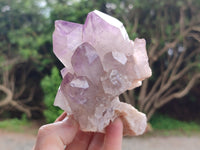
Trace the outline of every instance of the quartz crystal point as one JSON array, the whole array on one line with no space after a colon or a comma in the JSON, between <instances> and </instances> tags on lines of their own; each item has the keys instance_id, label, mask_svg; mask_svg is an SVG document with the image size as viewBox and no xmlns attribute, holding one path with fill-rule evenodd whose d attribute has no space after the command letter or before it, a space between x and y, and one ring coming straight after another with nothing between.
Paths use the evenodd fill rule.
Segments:
<instances>
[{"instance_id":1,"label":"quartz crystal point","mask_svg":"<svg viewBox=\"0 0 200 150\"><path fill-rule=\"evenodd\" d=\"M55 54L64 65L66 67L61 70L61 72L63 79L56 96L54 104L67 112L68 115L72 115L76 119L80 126L81 130L85 131L100 132L105 132L105 127L117 117L121 117L124 127L124 135L139 135L144 132L147 124L145 114L138 112L135 108L128 104L119 101L119 95L128 90L139 86L142 84L142 80L151 76L151 70L148 63L148 57L146 51L146 44L145 40L136 38L135 41L130 40L126 31L123 25L119 20L96 10L89 13L84 25L60 20L55 22L55 30L53 34L53 50Z\"/></svg>"}]
</instances>

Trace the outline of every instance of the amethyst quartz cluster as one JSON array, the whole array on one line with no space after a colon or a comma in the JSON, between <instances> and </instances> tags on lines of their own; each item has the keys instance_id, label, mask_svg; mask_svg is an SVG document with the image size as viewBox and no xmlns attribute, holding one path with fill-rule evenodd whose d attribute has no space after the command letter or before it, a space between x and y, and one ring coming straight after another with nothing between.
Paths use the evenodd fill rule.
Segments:
<instances>
[{"instance_id":1,"label":"amethyst quartz cluster","mask_svg":"<svg viewBox=\"0 0 200 150\"><path fill-rule=\"evenodd\" d=\"M126 31L122 23L115 18L96 10L94 10L88 14L85 24L81 24L58 20L55 23L55 30L53 34L53 49L55 54L64 65L65 66L61 71L63 79L55 99L54 105L58 106L67 112L68 115L72 115L78 121L81 130L85 131L100 132L104 132L106 126L117 117L120 116L122 119L124 127L124 135L138 135L143 133L146 127L146 116L130 105L119 101L119 95L128 90L140 86L144 79L151 76L151 70L148 63L148 59L146 51L146 44L145 40L136 38L135 41L130 40Z\"/></svg>"}]
</instances>

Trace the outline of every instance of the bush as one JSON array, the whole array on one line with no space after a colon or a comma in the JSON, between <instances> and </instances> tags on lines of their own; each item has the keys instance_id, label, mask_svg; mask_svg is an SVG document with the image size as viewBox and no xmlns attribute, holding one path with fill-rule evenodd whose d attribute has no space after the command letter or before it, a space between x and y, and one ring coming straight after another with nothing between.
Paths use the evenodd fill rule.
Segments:
<instances>
[{"instance_id":1,"label":"bush","mask_svg":"<svg viewBox=\"0 0 200 150\"><path fill-rule=\"evenodd\" d=\"M29 121L28 122L26 114L23 114L21 118L22 119L16 118L8 119L0 121L0 127L1 129L5 129L11 131L19 132L23 131L25 126L28 127L31 125Z\"/></svg>"},{"instance_id":2,"label":"bush","mask_svg":"<svg viewBox=\"0 0 200 150\"><path fill-rule=\"evenodd\" d=\"M60 74L57 68L55 67L53 67L51 71L51 75L49 76L45 76L41 83L42 88L44 93L44 103L46 108L45 109L43 113L44 113L45 118L47 122L47 123L51 123L55 121L55 119L64 111L53 105L56 94L59 86L61 82L61 79Z\"/></svg>"},{"instance_id":3,"label":"bush","mask_svg":"<svg viewBox=\"0 0 200 150\"><path fill-rule=\"evenodd\" d=\"M190 131L200 131L200 125L195 122L188 122L177 120L166 115L159 114L155 114L150 121L151 124L154 129L161 130L173 130Z\"/></svg>"}]
</instances>

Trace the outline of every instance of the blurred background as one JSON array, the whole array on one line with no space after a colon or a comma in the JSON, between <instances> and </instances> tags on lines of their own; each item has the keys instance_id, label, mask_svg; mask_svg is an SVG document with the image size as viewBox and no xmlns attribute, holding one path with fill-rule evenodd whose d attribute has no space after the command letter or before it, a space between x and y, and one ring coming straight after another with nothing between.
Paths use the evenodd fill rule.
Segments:
<instances>
[{"instance_id":1,"label":"blurred background","mask_svg":"<svg viewBox=\"0 0 200 150\"><path fill-rule=\"evenodd\" d=\"M118 18L124 25L129 35L130 39L134 40L137 37L146 39L149 62L153 72L152 77L144 81L142 86L131 91L128 91L120 96L121 100L131 104L138 109L146 114L149 122L148 131L144 136L173 136L178 134L183 136L200 134L200 0L194 0L108 0L23 0L0 0L0 130L0 134L5 134L4 131L15 132L25 132L36 129L43 124L53 122L58 115L63 111L53 106L53 102L59 86L62 79L59 70L64 67L53 54L52 45L52 34L54 30L54 24L55 20L63 20L75 22L83 24L88 13L96 9Z\"/></svg>"}]
</instances>

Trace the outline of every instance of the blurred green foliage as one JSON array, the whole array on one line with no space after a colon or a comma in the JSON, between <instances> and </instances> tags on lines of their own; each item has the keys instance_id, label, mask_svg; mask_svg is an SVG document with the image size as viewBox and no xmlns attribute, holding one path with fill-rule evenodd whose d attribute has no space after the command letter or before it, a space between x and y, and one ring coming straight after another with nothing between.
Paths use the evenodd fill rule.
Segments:
<instances>
[{"instance_id":1,"label":"blurred green foliage","mask_svg":"<svg viewBox=\"0 0 200 150\"><path fill-rule=\"evenodd\" d=\"M44 92L44 102L45 106L44 115L47 122L50 123L54 122L55 120L63 111L58 108L54 106L53 105L56 94L59 86L61 82L61 78L58 69L55 67L53 67L49 76L48 75L44 77L42 81L41 80L41 85Z\"/></svg>"},{"instance_id":2,"label":"blurred green foliage","mask_svg":"<svg viewBox=\"0 0 200 150\"><path fill-rule=\"evenodd\" d=\"M59 115L63 111L53 105L56 93L61 81L58 69L63 67L62 65L54 55L52 49L52 35L54 28L54 21L60 19L80 23L84 23L87 13L95 9L105 12L117 18L123 22L131 39L138 37L145 37L147 40L147 47L159 40L159 48L161 49L166 43L171 41L173 37L179 34L178 32L173 33L173 30L181 28L177 19L179 15L178 8L185 4L186 0L178 0L175 2L172 0L133 0L110 0L109 2L105 0L81 0L79 1L67 0L0 0L0 59L0 85L2 81L2 75L5 70L12 70L12 67L21 62L16 62L16 64L1 68L1 64L6 61L12 60L13 58L20 57L20 61L31 64L31 65L40 75L35 78L43 78L41 84L44 94L44 101L40 100L45 104L44 116L48 122L53 122ZM181 123L171 120L167 117L161 121L158 120L163 118L159 116L155 116L152 120L153 127L158 128L158 126L163 127L169 126L165 129L171 128L175 126L168 123L175 124L175 125ZM158 71L161 63L159 61L154 68L153 76L151 79L154 83L159 75ZM191 5L197 6L200 5L200 1L196 0L189 0ZM138 21L138 25L136 30L133 29L134 23ZM185 26L188 26L190 22L185 18ZM174 18L172 23L169 17L171 14ZM162 25L166 25L163 31L161 29ZM162 34L166 36L166 39L162 39ZM164 55L160 60L165 60ZM137 21L133 19L140 17ZM33 106L34 101L29 105ZM188 10L188 14L193 13ZM46 5L41 6L42 2ZM16 89L20 86L21 85L17 85ZM164 15L167 11L168 15ZM182 42L183 37L180 38ZM186 16L189 18L192 16Z\"/></svg>"},{"instance_id":3,"label":"blurred green foliage","mask_svg":"<svg viewBox=\"0 0 200 150\"><path fill-rule=\"evenodd\" d=\"M186 122L177 120L170 117L166 115L158 114L159 113L155 114L151 119L150 122L153 128L153 129L158 130L178 130L187 132L190 131L200 131L200 125L198 123L194 122Z\"/></svg>"},{"instance_id":4,"label":"blurred green foliage","mask_svg":"<svg viewBox=\"0 0 200 150\"><path fill-rule=\"evenodd\" d=\"M23 59L29 59L31 58L39 60L42 62L43 59L39 51L41 50L41 45L44 45L47 40L49 40L46 33L45 26L46 26L48 21L46 20L44 16L40 14L41 8L36 3L40 0L33 1L29 0L23 1L10 0L8 1L0 1L0 11L1 9L0 18L0 22L1 20L0 27L1 31L0 38L1 39L0 48L1 49L0 54L6 58L10 58L14 57L19 56Z\"/></svg>"},{"instance_id":5,"label":"blurred green foliage","mask_svg":"<svg viewBox=\"0 0 200 150\"><path fill-rule=\"evenodd\" d=\"M11 131L20 132L24 130L24 126L29 127L30 125L30 123L27 118L25 114L23 114L20 120L19 118L8 119L1 121L0 122L0 127L1 129L5 129Z\"/></svg>"}]
</instances>

